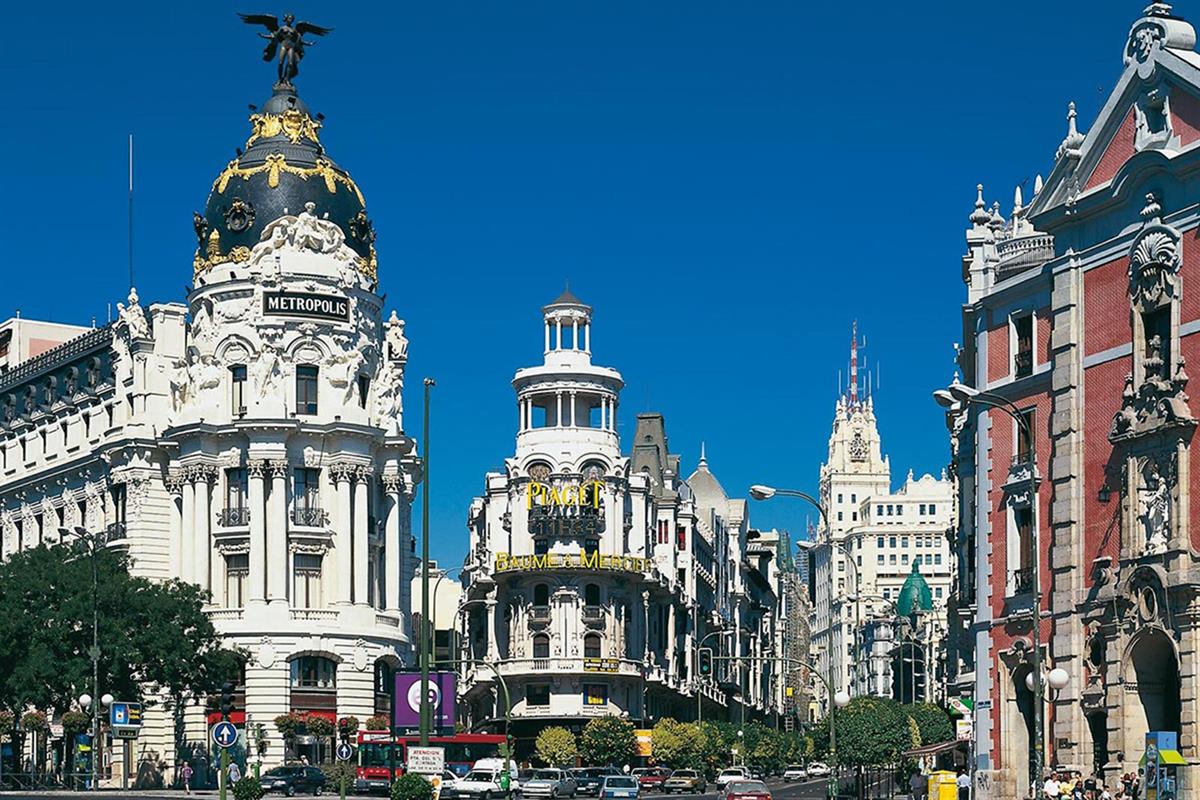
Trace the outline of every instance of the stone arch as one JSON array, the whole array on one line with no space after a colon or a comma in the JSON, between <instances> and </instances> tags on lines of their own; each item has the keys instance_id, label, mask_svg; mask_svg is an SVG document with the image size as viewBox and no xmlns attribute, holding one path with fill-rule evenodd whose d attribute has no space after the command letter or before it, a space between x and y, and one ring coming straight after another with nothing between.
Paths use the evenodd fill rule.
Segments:
<instances>
[{"instance_id":1,"label":"stone arch","mask_svg":"<svg viewBox=\"0 0 1200 800\"><path fill-rule=\"evenodd\" d=\"M221 340L214 350L214 354L218 361L224 364L244 364L257 355L258 351L246 337L238 334L230 334ZM238 352L239 348L242 352Z\"/></svg>"},{"instance_id":2,"label":"stone arch","mask_svg":"<svg viewBox=\"0 0 1200 800\"><path fill-rule=\"evenodd\" d=\"M1124 651L1121 662L1123 683L1127 698L1124 704L1124 750L1127 758L1142 751L1146 732L1154 730L1181 731L1180 701L1181 693L1180 657L1176 643L1167 631L1158 625L1140 629L1130 640Z\"/></svg>"}]
</instances>

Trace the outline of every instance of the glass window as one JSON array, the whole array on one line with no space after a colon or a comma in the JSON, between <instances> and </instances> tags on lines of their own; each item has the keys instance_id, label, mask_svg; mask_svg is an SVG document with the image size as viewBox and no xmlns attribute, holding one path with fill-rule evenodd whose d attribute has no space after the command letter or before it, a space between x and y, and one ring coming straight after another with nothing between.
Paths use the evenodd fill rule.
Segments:
<instances>
[{"instance_id":1,"label":"glass window","mask_svg":"<svg viewBox=\"0 0 1200 800\"><path fill-rule=\"evenodd\" d=\"M585 604L589 606L596 606L600 605L600 588L598 584L590 583L585 586Z\"/></svg>"},{"instance_id":2,"label":"glass window","mask_svg":"<svg viewBox=\"0 0 1200 800\"><path fill-rule=\"evenodd\" d=\"M877 546L878 548L882 548L885 546L884 541L885 541L883 536L879 536L878 538L877 536Z\"/></svg>"},{"instance_id":3,"label":"glass window","mask_svg":"<svg viewBox=\"0 0 1200 800\"><path fill-rule=\"evenodd\" d=\"M838 513L837 511L837 520L842 522L843 518L843 512L839 511Z\"/></svg>"},{"instance_id":4,"label":"glass window","mask_svg":"<svg viewBox=\"0 0 1200 800\"><path fill-rule=\"evenodd\" d=\"M322 607L321 581L323 561L323 556L319 554L295 553L294 558L294 572L293 583L294 591L293 606L300 608L315 608Z\"/></svg>"},{"instance_id":5,"label":"glass window","mask_svg":"<svg viewBox=\"0 0 1200 800\"><path fill-rule=\"evenodd\" d=\"M246 580L249 572L249 555L245 553L239 554L229 554L225 556L226 576L225 596L227 608L242 608L245 603Z\"/></svg>"},{"instance_id":6,"label":"glass window","mask_svg":"<svg viewBox=\"0 0 1200 800\"><path fill-rule=\"evenodd\" d=\"M359 375L357 379L358 386L359 404L361 408L366 408L370 389L370 377L366 375Z\"/></svg>"},{"instance_id":7,"label":"glass window","mask_svg":"<svg viewBox=\"0 0 1200 800\"><path fill-rule=\"evenodd\" d=\"M885 558L884 554L881 553L877 555L877 563L882 566L885 562Z\"/></svg>"},{"instance_id":8,"label":"glass window","mask_svg":"<svg viewBox=\"0 0 1200 800\"><path fill-rule=\"evenodd\" d=\"M583 688L584 704L587 706L596 706L607 705L608 699L608 686L604 684L585 684Z\"/></svg>"},{"instance_id":9,"label":"glass window","mask_svg":"<svg viewBox=\"0 0 1200 800\"><path fill-rule=\"evenodd\" d=\"M909 537L905 536L901 538L901 547L906 550L909 546Z\"/></svg>"},{"instance_id":10,"label":"glass window","mask_svg":"<svg viewBox=\"0 0 1200 800\"><path fill-rule=\"evenodd\" d=\"M295 468L294 473L294 487L293 487L296 509L309 510L320 508L320 470L315 468Z\"/></svg>"},{"instance_id":11,"label":"glass window","mask_svg":"<svg viewBox=\"0 0 1200 800\"><path fill-rule=\"evenodd\" d=\"M897 544L897 537L893 536L889 538L889 546L892 548L896 548Z\"/></svg>"},{"instance_id":12,"label":"glass window","mask_svg":"<svg viewBox=\"0 0 1200 800\"><path fill-rule=\"evenodd\" d=\"M527 686L526 693L527 704L530 706L550 706L550 688L548 684L541 684Z\"/></svg>"},{"instance_id":13,"label":"glass window","mask_svg":"<svg viewBox=\"0 0 1200 800\"><path fill-rule=\"evenodd\" d=\"M897 565L897 557L895 553L891 553L889 557L889 561L890 565Z\"/></svg>"},{"instance_id":14,"label":"glass window","mask_svg":"<svg viewBox=\"0 0 1200 800\"><path fill-rule=\"evenodd\" d=\"M545 584L537 584L534 588L533 595L534 599L533 604L537 606L548 606L549 587Z\"/></svg>"},{"instance_id":15,"label":"glass window","mask_svg":"<svg viewBox=\"0 0 1200 800\"><path fill-rule=\"evenodd\" d=\"M907 553L903 553L901 559L901 565L909 565L909 556Z\"/></svg>"},{"instance_id":16,"label":"glass window","mask_svg":"<svg viewBox=\"0 0 1200 800\"><path fill-rule=\"evenodd\" d=\"M242 364L229 367L231 392L231 411L233 415L240 416L246 413L246 391L247 367Z\"/></svg>"},{"instance_id":17,"label":"glass window","mask_svg":"<svg viewBox=\"0 0 1200 800\"><path fill-rule=\"evenodd\" d=\"M936 512L936 505L934 504L929 504L928 508L929 510L929 514L935 514Z\"/></svg>"},{"instance_id":18,"label":"glass window","mask_svg":"<svg viewBox=\"0 0 1200 800\"><path fill-rule=\"evenodd\" d=\"M226 509L246 509L247 491L247 470L240 468L226 469Z\"/></svg>"},{"instance_id":19,"label":"glass window","mask_svg":"<svg viewBox=\"0 0 1200 800\"><path fill-rule=\"evenodd\" d=\"M336 663L327 658L319 656L301 656L290 661L291 688L336 689L336 681L337 667Z\"/></svg>"},{"instance_id":20,"label":"glass window","mask_svg":"<svg viewBox=\"0 0 1200 800\"><path fill-rule=\"evenodd\" d=\"M859 512L856 511L852 512L852 521L857 521L858 519L858 513Z\"/></svg>"},{"instance_id":21,"label":"glass window","mask_svg":"<svg viewBox=\"0 0 1200 800\"><path fill-rule=\"evenodd\" d=\"M602 648L601 637L597 634L589 634L584 637L584 652L585 658L600 658Z\"/></svg>"},{"instance_id":22,"label":"glass window","mask_svg":"<svg viewBox=\"0 0 1200 800\"><path fill-rule=\"evenodd\" d=\"M549 658L549 653L550 643L549 636L545 634L538 634L533 637L533 658Z\"/></svg>"},{"instance_id":23,"label":"glass window","mask_svg":"<svg viewBox=\"0 0 1200 800\"><path fill-rule=\"evenodd\" d=\"M310 365L297 365L296 370L296 403L295 414L314 415L318 413L318 378L319 372L318 367Z\"/></svg>"},{"instance_id":24,"label":"glass window","mask_svg":"<svg viewBox=\"0 0 1200 800\"><path fill-rule=\"evenodd\" d=\"M851 501L852 503L857 502L856 494L852 493L851 496Z\"/></svg>"},{"instance_id":25,"label":"glass window","mask_svg":"<svg viewBox=\"0 0 1200 800\"><path fill-rule=\"evenodd\" d=\"M934 555L934 562L937 566L942 564L942 554L939 553Z\"/></svg>"},{"instance_id":26,"label":"glass window","mask_svg":"<svg viewBox=\"0 0 1200 800\"><path fill-rule=\"evenodd\" d=\"M919 515L925 515L926 513L926 504L920 504L919 507Z\"/></svg>"},{"instance_id":27,"label":"glass window","mask_svg":"<svg viewBox=\"0 0 1200 800\"><path fill-rule=\"evenodd\" d=\"M943 587L935 587L935 596L938 600L943 598Z\"/></svg>"},{"instance_id":28,"label":"glass window","mask_svg":"<svg viewBox=\"0 0 1200 800\"><path fill-rule=\"evenodd\" d=\"M881 505L877 505L876 508L876 515L878 516L882 516L884 512L883 510L883 506Z\"/></svg>"},{"instance_id":29,"label":"glass window","mask_svg":"<svg viewBox=\"0 0 1200 800\"><path fill-rule=\"evenodd\" d=\"M891 589L885 588L883 591L883 596L885 600L891 600Z\"/></svg>"}]
</instances>

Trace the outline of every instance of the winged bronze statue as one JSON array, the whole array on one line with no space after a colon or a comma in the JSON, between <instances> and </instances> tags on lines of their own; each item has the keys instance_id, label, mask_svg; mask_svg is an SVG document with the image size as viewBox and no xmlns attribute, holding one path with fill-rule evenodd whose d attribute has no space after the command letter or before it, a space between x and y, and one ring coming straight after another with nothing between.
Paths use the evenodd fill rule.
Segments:
<instances>
[{"instance_id":1,"label":"winged bronze statue","mask_svg":"<svg viewBox=\"0 0 1200 800\"><path fill-rule=\"evenodd\" d=\"M280 84L290 85L298 73L299 63L303 59L306 46L313 46L315 42L304 40L305 35L323 36L334 30L304 21L295 24L295 16L289 13L284 15L281 25L278 16L265 14L238 14L246 24L265 26L267 33L259 33L260 37L269 41L263 53L263 60L268 62L278 57L278 79Z\"/></svg>"}]
</instances>

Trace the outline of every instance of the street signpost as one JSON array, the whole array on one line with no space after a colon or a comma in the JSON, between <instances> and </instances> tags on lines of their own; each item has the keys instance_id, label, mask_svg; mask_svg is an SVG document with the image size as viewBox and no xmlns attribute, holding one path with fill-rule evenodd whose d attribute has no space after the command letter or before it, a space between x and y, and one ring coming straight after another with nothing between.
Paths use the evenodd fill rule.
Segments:
<instances>
[{"instance_id":1,"label":"street signpost","mask_svg":"<svg viewBox=\"0 0 1200 800\"><path fill-rule=\"evenodd\" d=\"M347 742L341 742L336 749L336 758L340 761L349 761L353 755L353 749Z\"/></svg>"},{"instance_id":2,"label":"street signpost","mask_svg":"<svg viewBox=\"0 0 1200 800\"><path fill-rule=\"evenodd\" d=\"M441 775L445 768L445 752L443 747L409 747L408 754L407 771L423 775Z\"/></svg>"},{"instance_id":3,"label":"street signpost","mask_svg":"<svg viewBox=\"0 0 1200 800\"><path fill-rule=\"evenodd\" d=\"M238 733L234 724L226 720L223 720L212 727L211 736L214 743L220 747L226 749L231 748L238 742Z\"/></svg>"}]
</instances>

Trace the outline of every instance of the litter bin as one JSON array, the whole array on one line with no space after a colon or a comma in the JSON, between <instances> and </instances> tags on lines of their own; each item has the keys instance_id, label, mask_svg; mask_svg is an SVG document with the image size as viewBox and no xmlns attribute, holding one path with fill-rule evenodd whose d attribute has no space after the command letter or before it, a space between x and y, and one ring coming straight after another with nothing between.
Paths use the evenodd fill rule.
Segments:
<instances>
[{"instance_id":1,"label":"litter bin","mask_svg":"<svg viewBox=\"0 0 1200 800\"><path fill-rule=\"evenodd\" d=\"M941 770L930 773L928 780L928 800L957 800L958 796L957 781L957 775L950 771Z\"/></svg>"}]
</instances>

